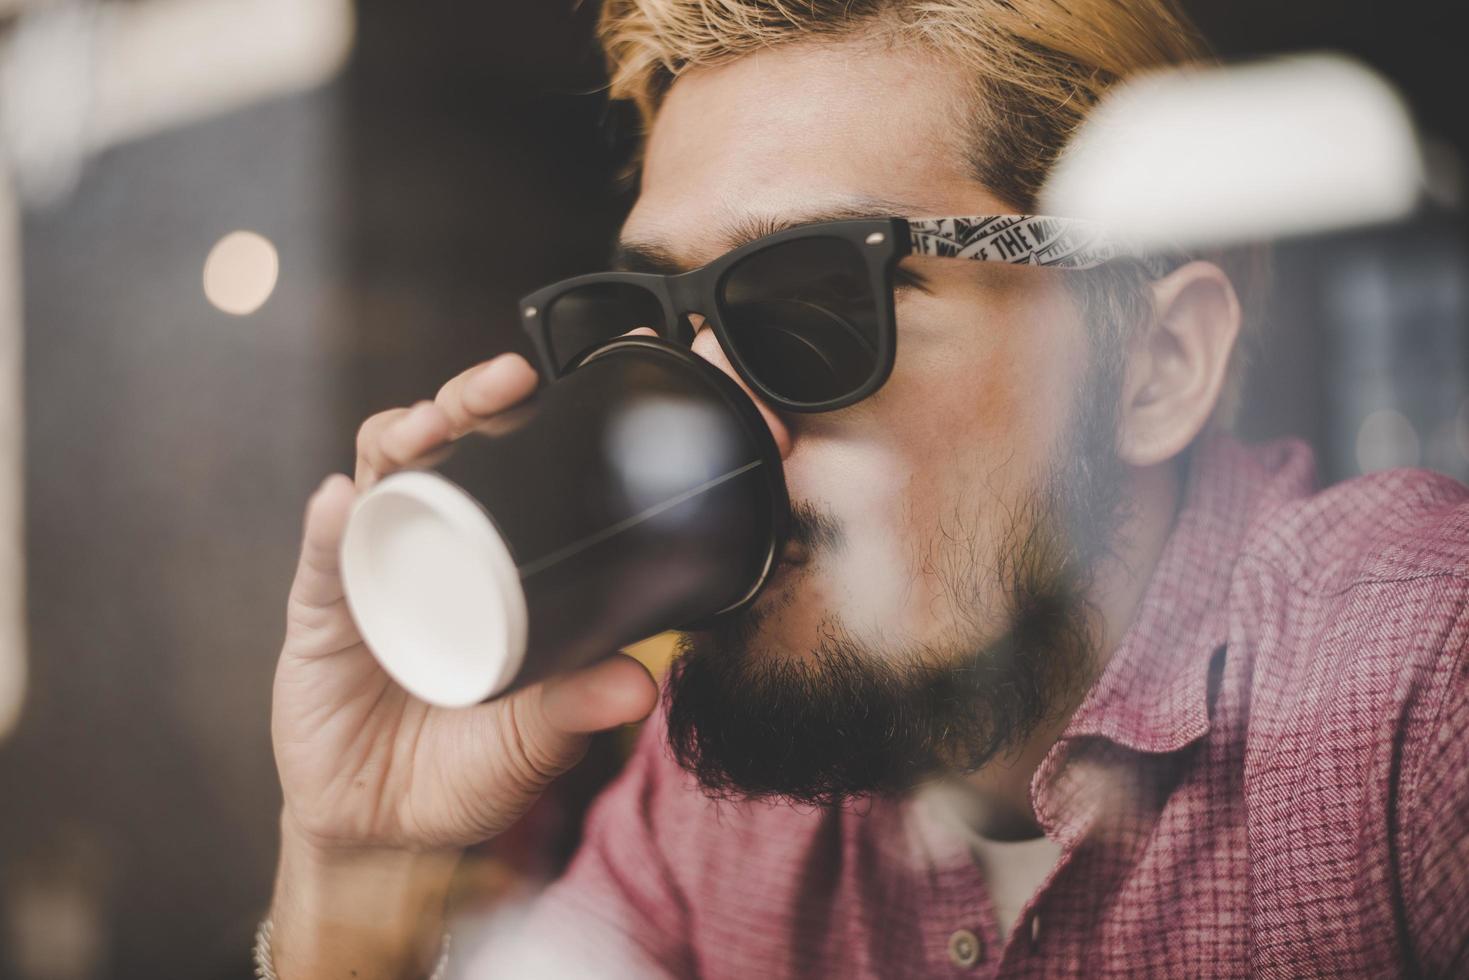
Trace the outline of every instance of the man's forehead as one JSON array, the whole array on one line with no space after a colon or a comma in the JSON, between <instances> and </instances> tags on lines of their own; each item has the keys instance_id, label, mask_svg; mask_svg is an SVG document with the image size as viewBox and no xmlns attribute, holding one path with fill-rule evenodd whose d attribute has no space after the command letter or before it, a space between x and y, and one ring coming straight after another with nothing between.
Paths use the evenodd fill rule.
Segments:
<instances>
[{"instance_id":1,"label":"man's forehead","mask_svg":"<svg viewBox=\"0 0 1469 980\"><path fill-rule=\"evenodd\" d=\"M975 180L960 151L952 102L946 85L935 80L932 60L912 51L876 50L871 45L827 43L780 46L715 67L689 71L675 81L653 120L645 155L640 198L622 234L631 254L673 260L684 267L702 264L734 246L783 227L831 217L914 216L985 213L984 200L994 200Z\"/></svg>"},{"instance_id":2,"label":"man's forehead","mask_svg":"<svg viewBox=\"0 0 1469 980\"><path fill-rule=\"evenodd\" d=\"M629 271L672 273L699 266L725 251L789 228L809 223L876 217L913 217L928 213L926 204L858 193L778 206L742 208L728 203L711 209L707 218L690 221L686 209L674 209L667 224L659 222L656 215L643 219L636 210L623 228L612 258L614 268Z\"/></svg>"}]
</instances>

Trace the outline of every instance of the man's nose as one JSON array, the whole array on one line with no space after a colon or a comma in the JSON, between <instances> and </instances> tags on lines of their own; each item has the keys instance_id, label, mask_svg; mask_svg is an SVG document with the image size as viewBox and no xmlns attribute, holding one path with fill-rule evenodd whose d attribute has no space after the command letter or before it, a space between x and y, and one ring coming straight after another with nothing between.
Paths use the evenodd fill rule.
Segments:
<instances>
[{"instance_id":1,"label":"man's nose","mask_svg":"<svg viewBox=\"0 0 1469 980\"><path fill-rule=\"evenodd\" d=\"M789 457L792 446L792 437L787 426L769 406L747 386L729 361L713 332L698 315L691 315L690 319L696 332L692 345L693 350L735 381L753 401L767 425L776 443L782 460Z\"/></svg>"}]
</instances>

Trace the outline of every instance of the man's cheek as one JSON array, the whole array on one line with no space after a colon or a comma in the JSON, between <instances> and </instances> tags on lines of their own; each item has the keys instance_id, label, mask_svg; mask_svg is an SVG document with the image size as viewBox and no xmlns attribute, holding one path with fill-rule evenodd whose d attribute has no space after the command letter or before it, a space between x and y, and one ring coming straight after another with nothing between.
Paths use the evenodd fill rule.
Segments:
<instances>
[{"instance_id":1,"label":"man's cheek","mask_svg":"<svg viewBox=\"0 0 1469 980\"><path fill-rule=\"evenodd\" d=\"M916 530L915 521L924 508L921 498L926 482L910 457L873 439L843 447L841 464L828 468L816 499L837 518L843 530L843 543L837 550L819 555L815 572L815 592L850 632L865 638L910 636L915 573L912 543Z\"/></svg>"},{"instance_id":2,"label":"man's cheek","mask_svg":"<svg viewBox=\"0 0 1469 980\"><path fill-rule=\"evenodd\" d=\"M898 317L910 328L899 335L899 352L892 377L883 390L895 421L915 431L963 433L972 440L1002 435L1029 398L1034 397L1037 381L1035 369L1041 339L1027 309L1008 303L997 306L993 296L965 292L959 300L912 303Z\"/></svg>"}]
</instances>

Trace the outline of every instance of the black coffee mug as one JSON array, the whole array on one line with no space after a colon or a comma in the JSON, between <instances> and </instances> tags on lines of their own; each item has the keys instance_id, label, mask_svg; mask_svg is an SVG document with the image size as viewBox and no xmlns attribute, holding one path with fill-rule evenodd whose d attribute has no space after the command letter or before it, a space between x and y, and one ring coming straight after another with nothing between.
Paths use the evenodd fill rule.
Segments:
<instances>
[{"instance_id":1,"label":"black coffee mug","mask_svg":"<svg viewBox=\"0 0 1469 980\"><path fill-rule=\"evenodd\" d=\"M357 500L344 533L340 562L348 605L369 648L392 678L421 700L444 706L472 705L603 657L621 647L671 628L698 628L753 601L779 558L787 533L789 506L778 447L754 403L734 381L689 350L652 337L628 335L587 353L576 368L532 398L411 467L382 479Z\"/></svg>"}]
</instances>

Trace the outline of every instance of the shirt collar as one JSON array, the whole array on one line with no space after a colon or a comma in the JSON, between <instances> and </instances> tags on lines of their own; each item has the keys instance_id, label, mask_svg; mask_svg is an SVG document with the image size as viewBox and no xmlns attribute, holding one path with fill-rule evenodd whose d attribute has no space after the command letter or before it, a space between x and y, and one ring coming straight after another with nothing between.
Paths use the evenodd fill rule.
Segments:
<instances>
[{"instance_id":1,"label":"shirt collar","mask_svg":"<svg viewBox=\"0 0 1469 980\"><path fill-rule=\"evenodd\" d=\"M1314 460L1308 446L1296 440L1287 440L1249 448L1223 433L1202 439L1192 453L1182 506L1132 621L1117 648L1064 731L1062 741L1083 736L1100 736L1139 752L1166 753L1180 749L1207 733L1210 726L1209 686L1212 655L1226 645L1229 624L1227 602L1233 572L1247 531L1257 516L1275 504L1307 494L1314 485Z\"/></svg>"}]
</instances>

